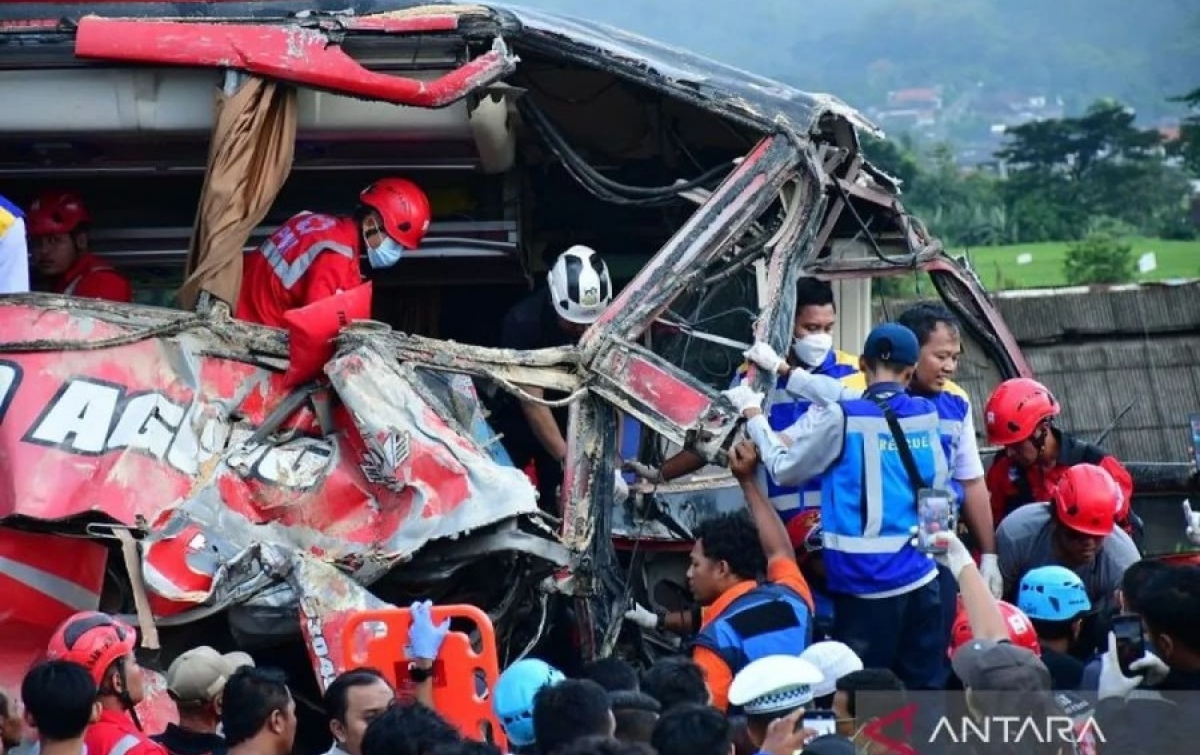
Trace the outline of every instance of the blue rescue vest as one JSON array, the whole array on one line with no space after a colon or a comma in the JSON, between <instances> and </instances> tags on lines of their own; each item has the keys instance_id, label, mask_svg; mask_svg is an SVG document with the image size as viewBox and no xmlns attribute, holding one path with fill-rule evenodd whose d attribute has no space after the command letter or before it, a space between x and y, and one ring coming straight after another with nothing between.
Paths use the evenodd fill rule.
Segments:
<instances>
[{"instance_id":1,"label":"blue rescue vest","mask_svg":"<svg viewBox=\"0 0 1200 755\"><path fill-rule=\"evenodd\" d=\"M948 467L940 429L940 417L932 401L909 395L893 384L876 384L860 399L840 402L846 421L842 454L823 478L822 505L823 555L830 592L853 595L901 594L928 581L936 571L935 563L910 545L910 529L918 523L916 494L883 412L870 397L882 396L897 417L923 481L928 487L946 488Z\"/></svg>"},{"instance_id":2,"label":"blue rescue vest","mask_svg":"<svg viewBox=\"0 0 1200 755\"><path fill-rule=\"evenodd\" d=\"M734 676L751 661L775 654L798 655L810 644L812 627L811 612L806 601L792 589L783 585L767 583L759 585L733 601L726 609L699 632L693 642L694 646L706 648L720 656Z\"/></svg>"},{"instance_id":3,"label":"blue rescue vest","mask_svg":"<svg viewBox=\"0 0 1200 755\"><path fill-rule=\"evenodd\" d=\"M821 477L809 480L802 486L779 485L762 464L756 471L759 489L764 491L769 502L775 507L785 524L803 509L821 507ZM811 408L812 402L786 392L787 378L780 376L767 398L767 417L770 428L777 432L784 431L800 419ZM857 361L854 357L833 349L820 365L812 370L813 374L844 380L858 374ZM744 364L735 374L731 386L737 386L746 374L747 368Z\"/></svg>"}]
</instances>

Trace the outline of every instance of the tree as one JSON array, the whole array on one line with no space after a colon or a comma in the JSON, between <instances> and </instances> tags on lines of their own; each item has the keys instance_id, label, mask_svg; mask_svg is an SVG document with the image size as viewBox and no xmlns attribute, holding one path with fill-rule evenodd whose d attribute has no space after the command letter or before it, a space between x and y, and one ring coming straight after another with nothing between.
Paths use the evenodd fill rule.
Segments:
<instances>
[{"instance_id":1,"label":"tree","mask_svg":"<svg viewBox=\"0 0 1200 755\"><path fill-rule=\"evenodd\" d=\"M1175 147L1176 154L1183 158L1186 170L1192 175L1200 178L1200 86L1182 97L1172 98L1173 102L1181 102L1190 108L1193 114L1184 119L1181 124L1180 138Z\"/></svg>"},{"instance_id":2,"label":"tree","mask_svg":"<svg viewBox=\"0 0 1200 755\"><path fill-rule=\"evenodd\" d=\"M1107 284L1119 284L1133 281L1135 273L1135 264L1132 245L1108 233L1100 232L1090 234L1082 240L1071 245L1068 249L1064 263L1064 270L1068 283L1072 285Z\"/></svg>"},{"instance_id":3,"label":"tree","mask_svg":"<svg viewBox=\"0 0 1200 755\"><path fill-rule=\"evenodd\" d=\"M1006 204L1015 223L1022 229L1022 242L1081 238L1091 218L1106 216L1128 223L1147 235L1154 235L1171 219L1181 214L1189 190L1183 175L1166 164L1159 132L1135 127L1135 112L1110 99L1094 103L1083 116L1034 122L1008 129L1008 142L996 155L1007 164L1010 174L1004 188Z\"/></svg>"}]
</instances>

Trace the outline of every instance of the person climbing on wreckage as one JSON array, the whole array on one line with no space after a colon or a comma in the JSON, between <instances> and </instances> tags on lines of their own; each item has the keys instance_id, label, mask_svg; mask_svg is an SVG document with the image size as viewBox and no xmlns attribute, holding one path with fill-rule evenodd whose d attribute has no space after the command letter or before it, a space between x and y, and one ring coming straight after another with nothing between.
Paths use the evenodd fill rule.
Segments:
<instances>
[{"instance_id":1,"label":"person climbing on wreckage","mask_svg":"<svg viewBox=\"0 0 1200 755\"><path fill-rule=\"evenodd\" d=\"M358 210L350 217L305 211L289 219L255 250L245 256L243 280L236 309L237 319L280 328L286 328L285 313L359 286L363 279L359 258L364 250L373 269L387 268L397 263L405 253L419 247L429 227L431 216L430 203L424 191L411 180L384 177L360 192Z\"/></svg>"}]
</instances>

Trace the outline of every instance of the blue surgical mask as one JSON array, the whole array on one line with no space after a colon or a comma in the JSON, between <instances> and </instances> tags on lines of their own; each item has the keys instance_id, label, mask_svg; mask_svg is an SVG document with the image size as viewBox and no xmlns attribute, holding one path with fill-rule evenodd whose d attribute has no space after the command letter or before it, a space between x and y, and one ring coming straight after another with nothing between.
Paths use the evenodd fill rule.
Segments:
<instances>
[{"instance_id":1,"label":"blue surgical mask","mask_svg":"<svg viewBox=\"0 0 1200 755\"><path fill-rule=\"evenodd\" d=\"M404 252L404 247L390 237L385 236L377 247L369 247L367 251L368 260L372 268L377 269L389 267L397 263L401 258Z\"/></svg>"}]
</instances>

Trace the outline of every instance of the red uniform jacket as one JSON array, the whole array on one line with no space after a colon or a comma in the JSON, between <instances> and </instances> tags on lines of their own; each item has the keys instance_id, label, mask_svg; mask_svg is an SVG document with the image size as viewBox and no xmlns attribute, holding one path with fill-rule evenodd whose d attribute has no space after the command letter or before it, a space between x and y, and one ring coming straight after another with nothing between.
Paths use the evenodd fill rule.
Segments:
<instances>
[{"instance_id":1,"label":"red uniform jacket","mask_svg":"<svg viewBox=\"0 0 1200 755\"><path fill-rule=\"evenodd\" d=\"M84 739L87 755L167 755L166 749L151 740L138 730L128 713L104 710L97 721L87 728Z\"/></svg>"},{"instance_id":2,"label":"red uniform jacket","mask_svg":"<svg viewBox=\"0 0 1200 755\"><path fill-rule=\"evenodd\" d=\"M1015 467L1004 453L996 456L986 474L986 484L990 494L994 525L998 526L1004 517L1018 507L1029 503L1049 501L1053 489L1067 469L1077 464L1086 463L1100 466L1110 474L1121 490L1124 497L1122 511L1117 514L1117 522L1129 532L1133 527L1130 504L1133 492L1133 482L1130 474L1117 459L1097 446L1082 441L1066 433L1051 428L1059 442L1059 453L1055 465L1047 470L1040 466L1026 470Z\"/></svg>"},{"instance_id":3,"label":"red uniform jacket","mask_svg":"<svg viewBox=\"0 0 1200 755\"><path fill-rule=\"evenodd\" d=\"M280 328L286 327L283 317L288 310L302 307L343 290L348 290L362 283L359 259L359 226L354 218L302 212L277 229L259 248L244 257L243 278L235 315L239 319Z\"/></svg>"},{"instance_id":4,"label":"red uniform jacket","mask_svg":"<svg viewBox=\"0 0 1200 755\"><path fill-rule=\"evenodd\" d=\"M80 297L101 299L118 302L132 302L132 288L129 281L99 257L90 253L84 253L78 257L76 261L55 283L53 287L54 293Z\"/></svg>"}]
</instances>

